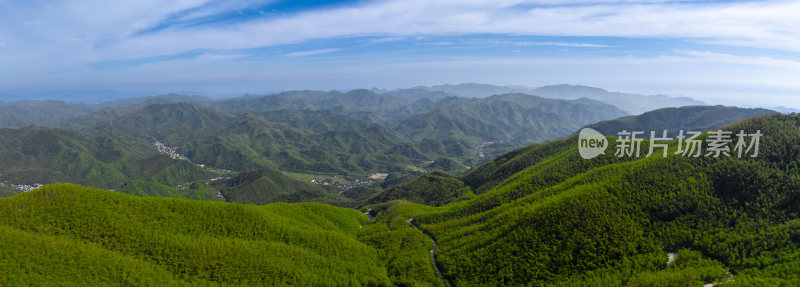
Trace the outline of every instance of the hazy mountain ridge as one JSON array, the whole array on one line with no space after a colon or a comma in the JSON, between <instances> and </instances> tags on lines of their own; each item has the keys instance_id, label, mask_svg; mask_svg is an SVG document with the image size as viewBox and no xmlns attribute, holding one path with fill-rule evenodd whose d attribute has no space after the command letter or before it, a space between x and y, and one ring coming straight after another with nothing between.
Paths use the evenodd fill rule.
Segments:
<instances>
[{"instance_id":1,"label":"hazy mountain ridge","mask_svg":"<svg viewBox=\"0 0 800 287\"><path fill-rule=\"evenodd\" d=\"M475 145L482 142L508 141L525 144L550 140L567 135L583 125L605 119L616 118L627 114L615 107L591 100L556 100L521 94L504 94L481 99L472 99L437 108L433 111L416 115L398 123L394 129L417 141L425 139L447 139L451 141L463 141L463 145Z\"/></svg>"},{"instance_id":2,"label":"hazy mountain ridge","mask_svg":"<svg viewBox=\"0 0 800 287\"><path fill-rule=\"evenodd\" d=\"M423 89L446 92L466 97L483 98L495 95L514 93L521 93L556 99L570 99L587 98L613 105L631 114L639 114L648 111L666 107L675 107L693 105L701 105L705 103L686 97L671 97L663 95L646 95L612 92L599 88L577 85L552 85L535 88L520 86L500 86L484 84L465 83L456 85L442 85L418 88Z\"/></svg>"},{"instance_id":3,"label":"hazy mountain ridge","mask_svg":"<svg viewBox=\"0 0 800 287\"><path fill-rule=\"evenodd\" d=\"M74 117L88 114L97 111L97 108L84 104L75 104L49 100L51 101L29 101L5 103L0 102L0 127L5 128L19 128L31 125L50 126L56 126L65 121Z\"/></svg>"}]
</instances>

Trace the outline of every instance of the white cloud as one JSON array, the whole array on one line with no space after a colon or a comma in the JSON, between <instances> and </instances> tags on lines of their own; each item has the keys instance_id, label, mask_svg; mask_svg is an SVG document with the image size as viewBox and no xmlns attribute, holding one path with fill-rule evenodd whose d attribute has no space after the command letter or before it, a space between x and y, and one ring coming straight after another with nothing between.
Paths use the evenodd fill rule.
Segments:
<instances>
[{"instance_id":1,"label":"white cloud","mask_svg":"<svg viewBox=\"0 0 800 287\"><path fill-rule=\"evenodd\" d=\"M125 83L145 85L150 81L166 82L183 75L203 74L207 83L221 70L216 64L245 57L240 50L323 39L350 37L370 37L372 43L420 39L460 44L459 35L488 34L548 36L576 36L690 40L696 42L756 48L754 54L739 55L699 51L707 48L687 48L674 54L649 58L627 58L535 59L515 58L480 61L451 61L423 77L418 76L429 62L421 63L411 55L405 62L417 64L396 72L375 63L401 64L393 59L374 59L363 64L349 64L353 69L351 78L390 82L402 79L412 85L442 82L481 81L481 77L508 68L511 72L500 74L512 82L539 76L550 81L541 84L565 82L575 78L596 79L589 83L605 87L603 80L622 91L629 76L658 89L659 81L648 81L643 78L664 79L664 85L679 85L690 80L729 85L751 80L749 89L756 90L756 81L797 91L798 63L792 60L800 50L799 18L800 1L729 2L646 0L535 0L467 0L463 1L433 0L373 1L362 5L292 14L250 18L243 22L232 21L200 26L177 25L146 33L141 32L172 20L186 21L254 6L243 1L182 0L170 1L143 0L135 1L67 0L36 7L36 1L0 1L0 39L13 45L0 45L0 86L8 89L23 85L35 87L51 83L81 84L94 82L96 76L108 83ZM166 61L133 68L128 71L90 71L89 63L182 54L191 51L213 51L189 60ZM262 82L264 78L286 80L278 75L264 75L252 72L274 63L267 62L235 63L225 67L226 77ZM505 45L539 45L594 48L611 47L588 40L555 39L551 41L499 43ZM339 77L339 70L319 64L318 70L299 69L292 71L308 85L306 73L314 73L322 83L327 77ZM335 48L286 53L282 56L299 57L335 52ZM384 80L364 73L365 67L383 72ZM525 66L526 63L539 70L552 71L554 77ZM582 73L584 64L592 67ZM343 83L336 78L329 83Z\"/></svg>"},{"instance_id":2,"label":"white cloud","mask_svg":"<svg viewBox=\"0 0 800 287\"><path fill-rule=\"evenodd\" d=\"M299 57L316 55L330 53L335 52L340 50L337 48L327 48L325 49L321 49L305 51L302 51L287 53L286 56L291 57Z\"/></svg>"},{"instance_id":3,"label":"white cloud","mask_svg":"<svg viewBox=\"0 0 800 287\"><path fill-rule=\"evenodd\" d=\"M182 29L169 29L151 34L127 38L107 47L113 52L144 57L154 54L170 54L195 49L242 49L300 42L315 39L360 36L400 37L426 35L501 34L551 36L600 36L690 39L734 45L795 51L800 50L800 39L794 31L800 26L800 19L791 11L800 11L800 1L704 3L633 1L635 5L617 5L618 1L564 6L518 7L524 1L469 1L455 4L451 1L418 1L379 2L363 6L310 12L291 16L250 21L223 27L202 27Z\"/></svg>"},{"instance_id":4,"label":"white cloud","mask_svg":"<svg viewBox=\"0 0 800 287\"><path fill-rule=\"evenodd\" d=\"M599 48L603 48L612 47L608 45L595 44L585 43L579 43L557 42L543 42L541 43L533 43L531 44L538 45L556 46L569 47L584 47Z\"/></svg>"},{"instance_id":5,"label":"white cloud","mask_svg":"<svg viewBox=\"0 0 800 287\"><path fill-rule=\"evenodd\" d=\"M501 34L550 36L597 36L693 39L721 44L800 51L800 39L796 31L800 21L795 12L800 10L800 1L701 3L634 0L599 1L507 0L433 1L426 0L380 1L360 6L314 11L289 16L255 18L242 23L168 28L153 33L139 34L134 33L153 27L175 15L191 19L248 7L249 3L205 0L162 1L150 0L121 2L88 0L62 2L51 7L8 6L13 4L0 4L0 10L15 11L17 16L0 20L0 26L11 28L0 35L19 37L41 48L30 51L39 57L57 54L81 55L94 61L156 56L203 49L214 50L242 49L302 42L306 40L356 36L379 36L389 40L421 35ZM549 45L580 47L597 47L592 44L553 43ZM33 28L19 26L22 22L39 23Z\"/></svg>"}]
</instances>

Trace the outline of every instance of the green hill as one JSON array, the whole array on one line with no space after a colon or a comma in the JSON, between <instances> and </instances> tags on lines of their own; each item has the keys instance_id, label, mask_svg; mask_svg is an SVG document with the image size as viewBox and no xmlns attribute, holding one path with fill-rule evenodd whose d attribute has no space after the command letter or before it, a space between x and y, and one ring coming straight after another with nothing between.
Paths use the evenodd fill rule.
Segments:
<instances>
[{"instance_id":1,"label":"green hill","mask_svg":"<svg viewBox=\"0 0 800 287\"><path fill-rule=\"evenodd\" d=\"M558 138L572 133L584 125L602 120L616 118L627 114L611 105L584 99L567 101L550 99L521 94L504 94L482 99L475 99L459 102L438 108L432 111L418 114L397 123L393 129L418 142L427 139L433 139L443 143L459 143L469 149L483 142L505 141L520 144L528 144L532 142L542 142ZM464 156L450 152L450 156Z\"/></svg>"},{"instance_id":2,"label":"green hill","mask_svg":"<svg viewBox=\"0 0 800 287\"><path fill-rule=\"evenodd\" d=\"M330 191L308 183L289 178L279 172L272 170L249 172L215 181L209 179L223 177L229 174L215 169L202 167L186 160L178 160L157 151L152 142L130 138L120 138L109 135L91 135L78 132L32 126L21 129L0 129L0 157L8 160L0 162L0 194L7 196L21 192L12 186L57 183L73 183L143 196L184 197L207 200L225 200L233 202L245 202L261 204L278 201L291 202L323 202L341 205L349 204L350 200L334 195Z\"/></svg>"},{"instance_id":3,"label":"green hill","mask_svg":"<svg viewBox=\"0 0 800 287\"><path fill-rule=\"evenodd\" d=\"M655 131L659 133L666 129L672 137L677 134L679 130L690 131L703 131L718 128L732 122L759 115L772 114L777 112L764 109L750 109L734 107L718 106L686 106L677 108L664 108L644 113L640 115L624 117L616 119L598 122L587 126L596 130L605 135L615 135L619 132L624 130L631 131L646 131L649 135L649 131Z\"/></svg>"},{"instance_id":4,"label":"green hill","mask_svg":"<svg viewBox=\"0 0 800 287\"><path fill-rule=\"evenodd\" d=\"M133 179L153 179L166 184L176 184L197 179L209 177L215 174L196 167L191 163L171 159L167 156L157 152L151 143L140 141L129 141L107 136L90 136L77 132L32 126L21 129L0 129L0 141L2 145L0 156L4 159L0 164L0 172L4 181L19 184L69 182L113 189L121 188L126 181Z\"/></svg>"},{"instance_id":5,"label":"green hill","mask_svg":"<svg viewBox=\"0 0 800 287\"><path fill-rule=\"evenodd\" d=\"M275 203L261 206L146 197L137 197L71 185L50 185L31 192L0 200L0 271L0 285L52 284L77 286L110 284L139 285L166 285L321 286L340 285L359 286L424 285L441 286L428 262L425 238L420 231L397 223L385 222L366 225L368 218L358 211L319 204L297 204Z\"/></svg>"},{"instance_id":6,"label":"green hill","mask_svg":"<svg viewBox=\"0 0 800 287\"><path fill-rule=\"evenodd\" d=\"M796 168L800 162L800 116L771 115L757 117L725 126L724 130L762 131L759 155L755 158L684 157L677 155L667 157L617 158L611 148L603 156L590 160L581 159L577 151L577 136L549 143L530 146L499 159L493 165L463 177L469 184L485 190L475 198L445 205L438 208L409 214L416 224L438 241L436 258L446 279L455 285L616 286L689 286L715 282L743 286L800 284L800 240L800 209L795 201L800 197L800 171ZM677 260L668 266L667 252L677 252ZM616 138L608 137L610 146L615 147ZM677 143L672 141L670 151L677 150ZM441 180L429 184L443 184Z\"/></svg>"},{"instance_id":7,"label":"green hill","mask_svg":"<svg viewBox=\"0 0 800 287\"><path fill-rule=\"evenodd\" d=\"M183 143L193 139L211 136L226 128L228 124L232 121L233 117L196 104L186 103L170 103L166 104L152 104L124 114L112 120L102 122L88 129L94 133L109 134L116 136L145 139L151 139L155 138L173 144Z\"/></svg>"},{"instance_id":8,"label":"green hill","mask_svg":"<svg viewBox=\"0 0 800 287\"><path fill-rule=\"evenodd\" d=\"M295 180L288 177L278 171L265 169L254 170L246 171L228 179L223 179L215 181L210 185L220 191L227 201L232 202L242 202L258 204L264 204L272 202L317 202L341 205L348 203L348 200L339 196L334 192L327 190L321 186Z\"/></svg>"},{"instance_id":9,"label":"green hill","mask_svg":"<svg viewBox=\"0 0 800 287\"><path fill-rule=\"evenodd\" d=\"M460 201L474 197L472 191L461 181L450 175L440 171L433 171L409 182L391 187L374 195L365 201L365 204L374 204L392 201L393 200L404 199L413 202L433 206L440 206L448 203Z\"/></svg>"},{"instance_id":10,"label":"green hill","mask_svg":"<svg viewBox=\"0 0 800 287\"><path fill-rule=\"evenodd\" d=\"M278 169L288 171L363 175L376 172L403 171L409 165L415 165L428 159L427 155L421 153L415 148L408 148L408 143L393 132L375 123L349 118L330 111L280 110L264 112L262 116L250 113L234 116L206 107L189 103L151 104L133 111L126 112L112 120L104 121L84 131L92 133L103 134L124 138L160 140L171 146L177 147L178 151L196 163L236 171L264 168Z\"/></svg>"}]
</instances>

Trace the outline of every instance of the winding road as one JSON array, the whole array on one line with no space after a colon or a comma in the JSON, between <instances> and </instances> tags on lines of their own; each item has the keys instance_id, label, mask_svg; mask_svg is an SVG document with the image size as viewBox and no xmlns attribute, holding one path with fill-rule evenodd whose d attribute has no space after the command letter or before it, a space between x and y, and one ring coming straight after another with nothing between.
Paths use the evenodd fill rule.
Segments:
<instances>
[{"instance_id":1,"label":"winding road","mask_svg":"<svg viewBox=\"0 0 800 287\"><path fill-rule=\"evenodd\" d=\"M435 252L437 245L437 243L435 239L429 234L424 230L421 229L413 223L413 218L409 218L407 221L410 226L420 230L421 231L432 239L432 247L430 251L430 255L432 264L437 273L439 278L444 284L444 285L448 286L447 282L443 276L437 264L435 256Z\"/></svg>"}]
</instances>

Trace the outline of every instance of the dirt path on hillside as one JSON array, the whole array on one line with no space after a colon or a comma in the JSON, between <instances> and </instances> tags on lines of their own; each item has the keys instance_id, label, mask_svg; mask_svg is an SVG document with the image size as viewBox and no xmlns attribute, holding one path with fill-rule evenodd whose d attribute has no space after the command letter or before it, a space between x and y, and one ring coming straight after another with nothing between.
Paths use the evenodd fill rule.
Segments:
<instances>
[{"instance_id":1,"label":"dirt path on hillside","mask_svg":"<svg viewBox=\"0 0 800 287\"><path fill-rule=\"evenodd\" d=\"M437 243L435 239L417 226L413 223L413 218L409 218L407 221L409 225L421 231L432 239L432 247L430 251L430 255L432 264L437 273L440 280L447 286L449 285L443 276L437 264L435 256L435 252L437 245Z\"/></svg>"}]
</instances>

